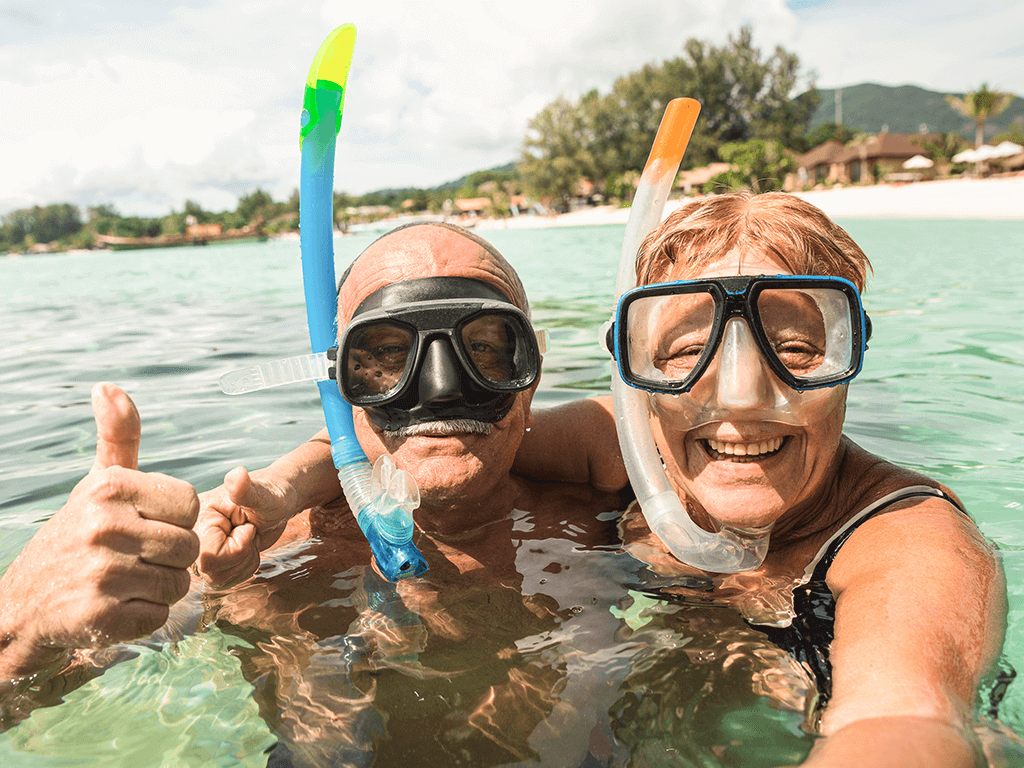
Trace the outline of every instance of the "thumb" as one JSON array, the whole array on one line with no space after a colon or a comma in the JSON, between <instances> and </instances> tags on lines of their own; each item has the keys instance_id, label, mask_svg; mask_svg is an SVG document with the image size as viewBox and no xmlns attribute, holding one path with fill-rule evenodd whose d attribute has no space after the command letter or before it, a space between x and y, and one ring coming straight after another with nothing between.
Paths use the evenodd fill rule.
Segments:
<instances>
[{"instance_id":1,"label":"thumb","mask_svg":"<svg viewBox=\"0 0 1024 768\"><path fill-rule=\"evenodd\" d=\"M243 509L247 521L254 525L259 536L271 535L283 528L290 516L282 504L280 497L273 487L265 484L258 479L251 476L244 467L238 467L225 474L224 486L232 503ZM260 549L264 549L273 541L260 544Z\"/></svg>"},{"instance_id":2,"label":"thumb","mask_svg":"<svg viewBox=\"0 0 1024 768\"><path fill-rule=\"evenodd\" d=\"M224 478L224 485L232 503L240 507L251 510L258 514L268 501L266 489L257 481L253 480L245 468L240 466L227 473Z\"/></svg>"},{"instance_id":3,"label":"thumb","mask_svg":"<svg viewBox=\"0 0 1024 768\"><path fill-rule=\"evenodd\" d=\"M102 382L95 385L92 390L92 405L97 431L97 443L96 456L92 472L115 466L131 469L137 469L141 427L139 413L131 398L120 388L108 382Z\"/></svg>"}]
</instances>

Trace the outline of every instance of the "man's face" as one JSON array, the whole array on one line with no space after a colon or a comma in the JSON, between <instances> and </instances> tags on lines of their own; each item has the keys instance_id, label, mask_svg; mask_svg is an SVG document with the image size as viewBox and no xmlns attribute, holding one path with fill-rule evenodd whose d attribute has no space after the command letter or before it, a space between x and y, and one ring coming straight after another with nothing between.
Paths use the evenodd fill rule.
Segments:
<instances>
[{"instance_id":1,"label":"man's face","mask_svg":"<svg viewBox=\"0 0 1024 768\"><path fill-rule=\"evenodd\" d=\"M425 505L485 498L492 488L505 481L525 431L531 421L530 408L534 387L516 394L508 414L495 423L471 425L449 420L417 424L411 430L386 431L373 422L362 408L353 409L357 438L372 463L383 452L392 455L399 467L414 475ZM339 328L346 328L360 302L383 287L410 280L431 277L461 277L483 281L510 297L517 296L516 289L501 265L477 243L451 230L435 226L419 226L400 230L376 242L355 263L339 294ZM384 375L383 361L368 358L362 361L348 360L349 365L359 365L357 375ZM476 348L484 352L485 342L493 341L494 329L481 327L474 338L466 340L470 350ZM366 348L378 349L381 345L370 345Z\"/></svg>"}]
</instances>

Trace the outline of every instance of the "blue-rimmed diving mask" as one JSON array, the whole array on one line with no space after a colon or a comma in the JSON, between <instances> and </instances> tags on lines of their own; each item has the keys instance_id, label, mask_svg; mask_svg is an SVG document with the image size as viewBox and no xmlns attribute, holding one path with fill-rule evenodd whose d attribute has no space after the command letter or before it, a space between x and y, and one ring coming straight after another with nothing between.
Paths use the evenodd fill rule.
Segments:
<instances>
[{"instance_id":1,"label":"blue-rimmed diving mask","mask_svg":"<svg viewBox=\"0 0 1024 768\"><path fill-rule=\"evenodd\" d=\"M403 281L380 288L359 304L339 339L335 376L344 399L365 410L375 425L388 430L430 421L469 419L491 423L502 420L510 411L516 393L530 388L539 377L541 349L528 317L492 285L475 279L455 277L430 277Z\"/></svg>"},{"instance_id":2,"label":"blue-rimmed diving mask","mask_svg":"<svg viewBox=\"0 0 1024 768\"><path fill-rule=\"evenodd\" d=\"M798 422L793 409L822 395L821 390L849 382L860 370L871 328L856 287L844 278L797 275L711 277L636 287L622 296L609 336L622 378L629 385L655 393L653 404L663 417L683 411L687 428L745 410L760 412L759 418Z\"/></svg>"}]
</instances>

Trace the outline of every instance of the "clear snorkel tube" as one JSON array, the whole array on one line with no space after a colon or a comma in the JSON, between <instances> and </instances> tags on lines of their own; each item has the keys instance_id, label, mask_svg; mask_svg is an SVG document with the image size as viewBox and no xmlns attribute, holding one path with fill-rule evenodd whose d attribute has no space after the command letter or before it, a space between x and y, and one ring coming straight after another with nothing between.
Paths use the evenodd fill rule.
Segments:
<instances>
[{"instance_id":1,"label":"clear snorkel tube","mask_svg":"<svg viewBox=\"0 0 1024 768\"><path fill-rule=\"evenodd\" d=\"M326 351L336 345L337 300L333 248L333 177L336 137L340 128L344 94L355 41L355 26L347 23L331 32L318 51L307 77L301 122L300 244L304 289L313 360L325 361ZM392 582L425 573L427 564L411 539L413 531L412 511L419 505L419 494L413 477L396 467L386 455L379 458L372 470L355 434L351 407L342 397L334 379L315 376L330 437L332 457L348 503L371 547L380 572ZM308 371L300 370L288 380L309 379Z\"/></svg>"},{"instance_id":2,"label":"clear snorkel tube","mask_svg":"<svg viewBox=\"0 0 1024 768\"><path fill-rule=\"evenodd\" d=\"M762 563L768 549L768 533L759 531L736 532L726 528L714 533L703 530L691 519L667 477L651 429L647 393L626 384L613 362L612 389L618 438L630 481L649 527L679 561L709 572L732 573L754 569ZM663 210L700 110L700 103L692 99L680 98L669 102L635 195L626 227L616 285L616 301L636 284L636 257L643 240L661 221Z\"/></svg>"}]
</instances>

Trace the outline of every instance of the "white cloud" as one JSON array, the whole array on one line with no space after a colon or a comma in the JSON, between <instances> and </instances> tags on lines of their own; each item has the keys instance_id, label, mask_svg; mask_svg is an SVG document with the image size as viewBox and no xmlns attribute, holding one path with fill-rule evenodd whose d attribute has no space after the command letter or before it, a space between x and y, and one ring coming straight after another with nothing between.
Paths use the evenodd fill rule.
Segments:
<instances>
[{"instance_id":1,"label":"white cloud","mask_svg":"<svg viewBox=\"0 0 1024 768\"><path fill-rule=\"evenodd\" d=\"M156 3L141 1L8 0L0 9L0 212L32 204L113 202L125 213L159 215L191 198L210 208L233 208L236 196L261 186L281 200L298 184L298 116L306 71L319 44L333 26L350 20L358 26L358 36L339 143L336 188L359 193L390 186L430 186L516 159L528 120L558 95L574 98L593 87L607 92L614 80L646 63L676 56L690 36L721 43L744 23L754 25L756 42L768 51L777 44L797 53L805 70L816 69L820 86L834 86L869 81L891 84L915 83L935 89L966 90L981 84L1024 93L1024 52L1018 38L1024 23L1024 5L1002 0L965 11L950 0L913 0L907 3L734 0L650 0L577 2L524 0L518 3L331 0L315 6L281 0Z\"/></svg>"}]
</instances>

